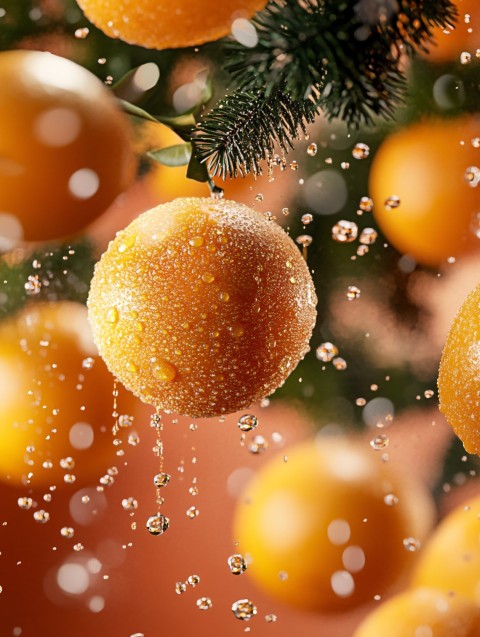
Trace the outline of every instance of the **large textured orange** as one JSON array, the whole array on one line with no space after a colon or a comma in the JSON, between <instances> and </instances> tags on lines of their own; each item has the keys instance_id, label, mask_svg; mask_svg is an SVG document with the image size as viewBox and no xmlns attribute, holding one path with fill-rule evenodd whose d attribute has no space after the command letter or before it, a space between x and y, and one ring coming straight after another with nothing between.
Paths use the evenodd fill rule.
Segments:
<instances>
[{"instance_id":1,"label":"large textured orange","mask_svg":"<svg viewBox=\"0 0 480 637\"><path fill-rule=\"evenodd\" d=\"M306 352L316 315L316 296L308 268L295 244L280 227L246 206L230 201L186 197L159 206L143 214L117 235L96 267L89 298L89 314L95 340L108 367L123 383L144 401L165 410L194 417L206 417L236 411L271 393L282 384Z\"/></svg>"},{"instance_id":2,"label":"large textured orange","mask_svg":"<svg viewBox=\"0 0 480 637\"><path fill-rule=\"evenodd\" d=\"M428 586L437 588L445 592L465 597L480 605L480 496L469 501L464 502L446 517L437 528L424 548L413 578L413 586Z\"/></svg>"},{"instance_id":3,"label":"large textured orange","mask_svg":"<svg viewBox=\"0 0 480 637\"><path fill-rule=\"evenodd\" d=\"M480 188L469 185L466 176L467 169L479 165L479 150L472 145L472 140L480 136L480 120L472 116L458 119L425 121L406 127L389 136L380 147L375 157L370 174L370 189L374 202L374 215L387 240L400 252L412 256L418 263L435 266L445 263L448 257L456 257L466 252L480 247L480 216ZM387 209L386 202L392 195L400 199L398 207Z\"/></svg>"},{"instance_id":4,"label":"large textured orange","mask_svg":"<svg viewBox=\"0 0 480 637\"><path fill-rule=\"evenodd\" d=\"M153 49L161 49L193 46L218 39L229 34L236 18L249 18L266 5L266 0L222 0L218 3L207 0L121 0L76 0L89 20L111 37L118 38L130 43Z\"/></svg>"},{"instance_id":5,"label":"large textured orange","mask_svg":"<svg viewBox=\"0 0 480 637\"><path fill-rule=\"evenodd\" d=\"M134 177L135 163L129 137L129 122L120 111L108 89L92 74L77 64L49 53L30 51L10 51L0 53L0 84L2 88L0 96L0 249L9 249L19 240L42 241L71 235L79 231L101 214Z\"/></svg>"},{"instance_id":6,"label":"large textured orange","mask_svg":"<svg viewBox=\"0 0 480 637\"><path fill-rule=\"evenodd\" d=\"M424 588L409 590L394 597L381 605L365 619L355 633L353 637L411 637L478 637L480 633L480 609L470 601L454 594L449 594L434 589L432 583L432 588Z\"/></svg>"},{"instance_id":7,"label":"large textured orange","mask_svg":"<svg viewBox=\"0 0 480 637\"><path fill-rule=\"evenodd\" d=\"M263 468L247 488L237 508L233 539L238 543L239 552L251 555L250 575L263 590L276 599L300 608L320 612L340 612L373 600L375 595L384 595L416 559L416 553L408 551L404 544L408 537L422 542L433 521L433 508L431 498L422 484L392 472L373 451L346 439L321 438L282 452Z\"/></svg>"},{"instance_id":8,"label":"large textured orange","mask_svg":"<svg viewBox=\"0 0 480 637\"><path fill-rule=\"evenodd\" d=\"M469 453L475 453L480 455L480 403L479 399L480 385L480 284L468 296L454 320L449 332L442 356L438 380L440 408Z\"/></svg>"},{"instance_id":9,"label":"large textured orange","mask_svg":"<svg viewBox=\"0 0 480 637\"><path fill-rule=\"evenodd\" d=\"M18 487L30 473L32 486L42 488L51 485L67 488L89 480L95 483L117 461L111 432L113 399L112 395L113 379L99 356L93 341L84 306L70 302L60 302L53 304L36 304L0 324L0 479ZM122 398L121 408L132 408L132 396ZM69 475L74 476L73 480L63 478Z\"/></svg>"}]
</instances>

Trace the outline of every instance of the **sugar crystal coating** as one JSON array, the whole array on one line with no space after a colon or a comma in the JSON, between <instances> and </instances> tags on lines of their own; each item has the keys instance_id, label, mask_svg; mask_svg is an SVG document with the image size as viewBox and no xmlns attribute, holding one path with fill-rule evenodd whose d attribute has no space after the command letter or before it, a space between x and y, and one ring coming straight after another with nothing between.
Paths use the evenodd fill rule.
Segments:
<instances>
[{"instance_id":1,"label":"sugar crystal coating","mask_svg":"<svg viewBox=\"0 0 480 637\"><path fill-rule=\"evenodd\" d=\"M186 198L163 204L143 214L117 235L96 267L88 302L90 320L96 344L109 369L129 389L144 401L161 409L193 417L208 417L237 411L270 394L282 384L306 353L316 316L316 296L309 270L297 247L281 228L258 213L237 202L202 198Z\"/></svg>"}]
</instances>

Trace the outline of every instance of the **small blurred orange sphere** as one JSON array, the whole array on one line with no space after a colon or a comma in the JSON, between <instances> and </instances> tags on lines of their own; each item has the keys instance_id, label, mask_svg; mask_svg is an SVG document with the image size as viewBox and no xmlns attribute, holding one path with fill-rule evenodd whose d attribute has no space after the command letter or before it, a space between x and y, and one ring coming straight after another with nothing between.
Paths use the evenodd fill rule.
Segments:
<instances>
[{"instance_id":1,"label":"small blurred orange sphere","mask_svg":"<svg viewBox=\"0 0 480 637\"><path fill-rule=\"evenodd\" d=\"M480 415L480 406L478 398L480 387L480 344L478 338L480 323L479 309L480 305L480 284L472 291L463 304L454 320L447 338L441 359L438 382L440 405L441 410L468 452L480 455L480 430L478 426Z\"/></svg>"},{"instance_id":2,"label":"small blurred orange sphere","mask_svg":"<svg viewBox=\"0 0 480 637\"><path fill-rule=\"evenodd\" d=\"M425 58L436 63L455 62L460 62L461 53L465 52L474 57L479 46L480 30L480 5L478 0L453 0L458 10L458 18L456 23L444 29L438 28L434 29L433 34L434 42L428 46L428 53L421 53Z\"/></svg>"},{"instance_id":3,"label":"small blurred orange sphere","mask_svg":"<svg viewBox=\"0 0 480 637\"><path fill-rule=\"evenodd\" d=\"M27 475L32 474L31 483L35 488L49 485L66 486L100 478L115 461L113 438L111 431L113 404L113 379L96 351L88 324L86 307L70 302L59 302L54 304L36 304L26 308L18 315L0 323L0 386L3 390L0 405L0 479L16 486L21 485ZM129 395L125 405L131 407L134 399Z\"/></svg>"},{"instance_id":4,"label":"small blurred orange sphere","mask_svg":"<svg viewBox=\"0 0 480 637\"><path fill-rule=\"evenodd\" d=\"M130 140L128 121L120 111L108 89L92 74L77 64L49 53L33 51L9 51L0 53L0 83L3 88L0 100L0 248L4 250L14 246L17 241L41 241L70 236L83 229L109 206L117 195L125 189L133 178L135 170L135 161Z\"/></svg>"},{"instance_id":5,"label":"small blurred orange sphere","mask_svg":"<svg viewBox=\"0 0 480 637\"><path fill-rule=\"evenodd\" d=\"M239 542L239 550L253 558L248 572L260 588L275 598L297 607L318 612L341 612L372 600L375 595L384 595L415 560L416 541L422 542L431 526L433 517L433 505L425 487L417 481L412 487L405 478L389 471L374 451L346 439L318 439L302 444L271 460L248 486L237 508L234 529L234 539Z\"/></svg>"},{"instance_id":6,"label":"small blurred orange sphere","mask_svg":"<svg viewBox=\"0 0 480 637\"><path fill-rule=\"evenodd\" d=\"M480 497L477 497L459 506L443 520L424 547L414 573L412 584L416 586L434 587L443 591L466 597L480 606Z\"/></svg>"},{"instance_id":7,"label":"small blurred orange sphere","mask_svg":"<svg viewBox=\"0 0 480 637\"><path fill-rule=\"evenodd\" d=\"M420 588L404 592L383 603L364 620L354 634L354 637L476 637L480 634L480 609L469 600L437 590L425 588Z\"/></svg>"},{"instance_id":8,"label":"small blurred orange sphere","mask_svg":"<svg viewBox=\"0 0 480 637\"><path fill-rule=\"evenodd\" d=\"M215 3L202 0L124 0L120 3L109 0L77 0L87 18L110 37L118 38L130 43L153 49L177 48L198 45L218 39L229 34L236 19L249 18L256 12L264 8L267 0L225 0Z\"/></svg>"},{"instance_id":9,"label":"small blurred orange sphere","mask_svg":"<svg viewBox=\"0 0 480 637\"><path fill-rule=\"evenodd\" d=\"M423 265L437 266L445 262L448 257L456 257L478 248L480 244L478 236L480 225L480 192L476 186L480 177L478 165L478 149L473 146L472 140L480 136L480 121L474 117L465 117L460 119L423 121L403 128L387 137L376 153L370 175L370 191L374 201L374 216L387 240L401 253L407 254Z\"/></svg>"}]
</instances>

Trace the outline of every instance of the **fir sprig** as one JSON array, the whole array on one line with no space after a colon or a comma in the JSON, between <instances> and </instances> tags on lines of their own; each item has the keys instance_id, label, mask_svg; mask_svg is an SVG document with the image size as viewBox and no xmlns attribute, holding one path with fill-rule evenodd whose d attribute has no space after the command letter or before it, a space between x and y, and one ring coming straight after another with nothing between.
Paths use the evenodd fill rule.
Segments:
<instances>
[{"instance_id":1,"label":"fir sprig","mask_svg":"<svg viewBox=\"0 0 480 637\"><path fill-rule=\"evenodd\" d=\"M247 47L232 39L225 41L227 62L226 67L239 89L247 91L257 87L263 87L267 95L282 84L294 99L304 98L313 92L319 95L319 104L327 116L341 118L351 125L371 123L374 115L390 116L403 96L405 79L400 66L400 54L402 50L411 55L416 48L424 49L435 26L445 27L455 21L456 9L450 0L361 0L355 3L345 0L271 0L266 9L252 19L259 41L254 47Z\"/></svg>"},{"instance_id":2,"label":"fir sprig","mask_svg":"<svg viewBox=\"0 0 480 637\"><path fill-rule=\"evenodd\" d=\"M293 147L293 141L300 132L306 133L306 125L313 122L317 114L317 108L313 100L307 99L294 100L282 87L276 87L267 94L259 89L248 91L237 91L223 99L198 126L192 136L196 155L200 162L206 162L209 172L212 176L235 177L249 173L262 174L260 163L264 160L272 160L277 147L286 152Z\"/></svg>"},{"instance_id":3,"label":"fir sprig","mask_svg":"<svg viewBox=\"0 0 480 637\"><path fill-rule=\"evenodd\" d=\"M237 89L202 119L193 137L194 154L199 161L206 163L212 175L236 177L239 173L260 172L260 162L271 157L276 143L285 153L291 148L299 130L312 121L320 109L328 118L340 118L351 126L371 124L376 116L392 117L396 107L403 99L406 81L400 65L402 51L410 55L417 49L425 49L435 27L455 23L456 10L451 0L363 0L355 3L345 0L271 0L265 9L252 19L259 40L252 48L230 38L224 41L226 67Z\"/></svg>"}]
</instances>

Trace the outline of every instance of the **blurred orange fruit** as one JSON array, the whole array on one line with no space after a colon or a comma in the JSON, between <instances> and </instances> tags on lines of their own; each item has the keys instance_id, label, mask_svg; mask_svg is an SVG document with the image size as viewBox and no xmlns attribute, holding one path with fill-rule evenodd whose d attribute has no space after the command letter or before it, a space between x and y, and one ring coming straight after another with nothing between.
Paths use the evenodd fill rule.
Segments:
<instances>
[{"instance_id":1,"label":"blurred orange fruit","mask_svg":"<svg viewBox=\"0 0 480 637\"><path fill-rule=\"evenodd\" d=\"M198 45L221 38L231 32L233 22L237 19L248 18L265 6L267 0L223 0L218 3L207 3L203 0L123 0L121 4L103 0L76 0L89 20L111 37L118 38L130 43L153 49L177 48Z\"/></svg>"},{"instance_id":2,"label":"blurred orange fruit","mask_svg":"<svg viewBox=\"0 0 480 637\"><path fill-rule=\"evenodd\" d=\"M444 29L436 28L433 33L434 42L428 46L428 54L423 54L429 60L435 62L442 63L455 61L460 63L460 57L461 53L466 52L474 57L479 46L480 30L480 5L478 0L453 0L458 10L458 18L456 23Z\"/></svg>"},{"instance_id":3,"label":"blurred orange fruit","mask_svg":"<svg viewBox=\"0 0 480 637\"><path fill-rule=\"evenodd\" d=\"M458 119L424 121L403 128L389 136L379 148L372 165L370 177L370 189L374 202L374 215L387 240L400 252L410 255L420 264L438 266L451 256L455 257L479 247L480 221L480 191L476 186L480 179L479 152L472 142L480 136L480 121L472 116Z\"/></svg>"},{"instance_id":4,"label":"blurred orange fruit","mask_svg":"<svg viewBox=\"0 0 480 637\"><path fill-rule=\"evenodd\" d=\"M183 198L157 207L141 215L116 237L96 267L88 303L95 340L108 367L123 383L144 401L165 410L194 417L214 416L242 409L269 394L282 384L306 352L316 316L316 296L308 267L294 243L278 225L243 205L231 201L194 198Z\"/></svg>"},{"instance_id":5,"label":"blurred orange fruit","mask_svg":"<svg viewBox=\"0 0 480 637\"><path fill-rule=\"evenodd\" d=\"M381 605L366 618L355 632L353 637L420 637L477 637L480 633L480 609L470 601L457 596L431 589L422 588L407 591L396 596Z\"/></svg>"},{"instance_id":6,"label":"blurred orange fruit","mask_svg":"<svg viewBox=\"0 0 480 637\"><path fill-rule=\"evenodd\" d=\"M479 309L480 305L480 286L477 286L466 299L453 322L443 351L440 367L438 380L440 407L447 420L463 443L466 450L470 453L480 454L480 429L478 425L480 414L480 406L478 398L480 387L480 345L478 336L480 325Z\"/></svg>"},{"instance_id":7,"label":"blurred orange fruit","mask_svg":"<svg viewBox=\"0 0 480 637\"><path fill-rule=\"evenodd\" d=\"M130 141L128 121L120 111L108 89L93 75L82 67L68 60L48 53L32 51L9 51L0 53L0 82L3 87L0 104L0 249L10 249L18 240L39 241L68 236L78 232L100 215L127 186L134 176L135 162Z\"/></svg>"},{"instance_id":8,"label":"blurred orange fruit","mask_svg":"<svg viewBox=\"0 0 480 637\"><path fill-rule=\"evenodd\" d=\"M390 471L373 451L346 439L317 438L314 442L304 443L271 460L248 486L237 509L234 530L234 539L239 542L239 551L251 555L252 562L248 572L261 589L286 603L305 609L321 612L341 612L372 600L375 595L384 595L414 561L417 543L423 541L432 523L432 502L425 487L417 481L412 487L405 478Z\"/></svg>"},{"instance_id":9,"label":"blurred orange fruit","mask_svg":"<svg viewBox=\"0 0 480 637\"><path fill-rule=\"evenodd\" d=\"M442 521L424 548L414 574L413 581L413 586L428 586L465 597L480 606L480 497L475 498L459 506Z\"/></svg>"},{"instance_id":10,"label":"blurred orange fruit","mask_svg":"<svg viewBox=\"0 0 480 637\"><path fill-rule=\"evenodd\" d=\"M79 484L87 479L99 479L115 461L115 456L111 431L113 403L112 391L113 379L96 351L88 324L86 307L69 301L53 304L36 304L23 310L19 315L0 323L0 385L3 391L0 406L0 480L19 486L30 472L34 486ZM131 407L133 399L129 396L126 404Z\"/></svg>"}]
</instances>

